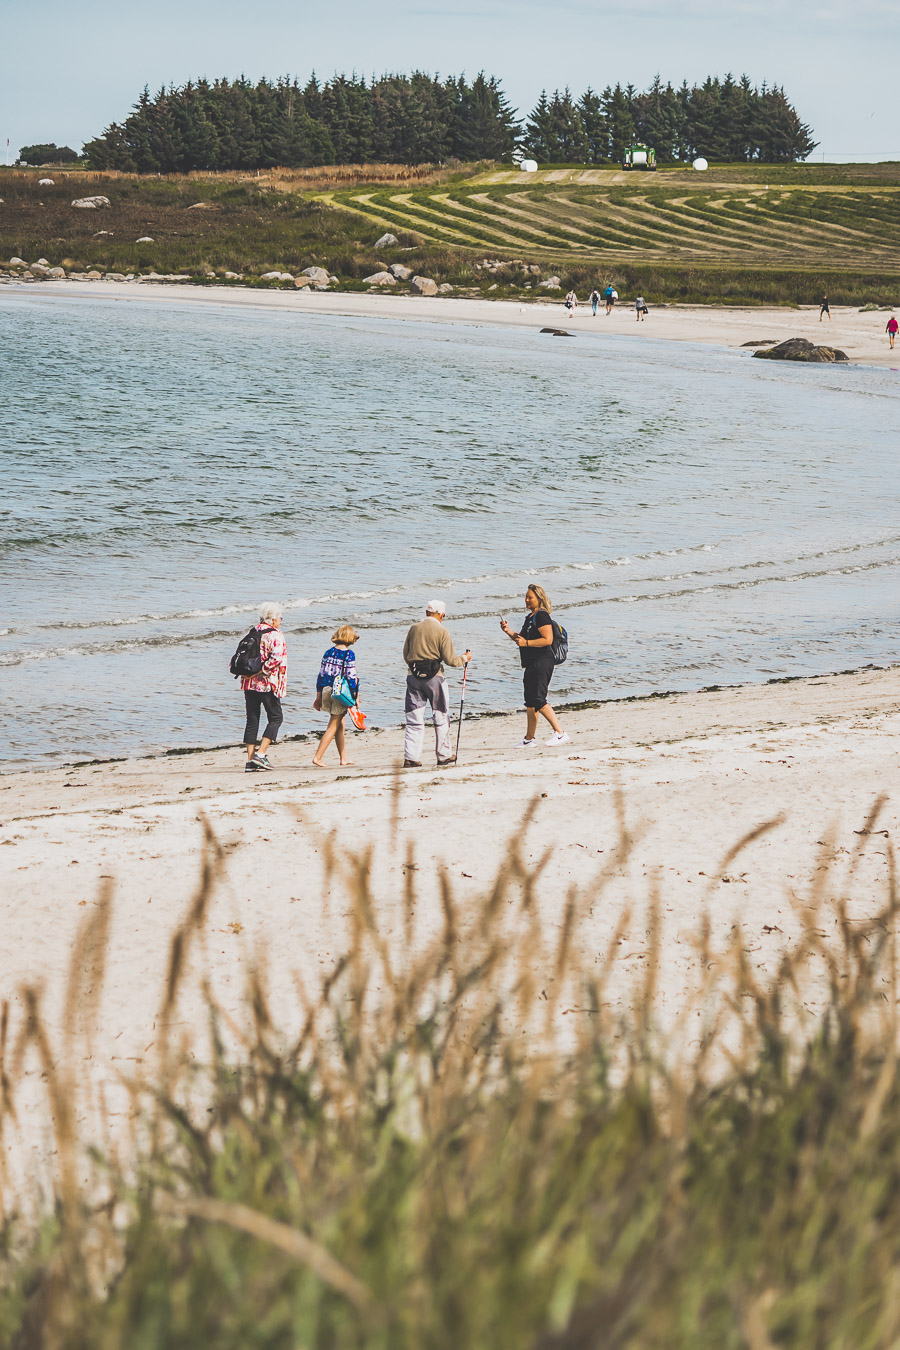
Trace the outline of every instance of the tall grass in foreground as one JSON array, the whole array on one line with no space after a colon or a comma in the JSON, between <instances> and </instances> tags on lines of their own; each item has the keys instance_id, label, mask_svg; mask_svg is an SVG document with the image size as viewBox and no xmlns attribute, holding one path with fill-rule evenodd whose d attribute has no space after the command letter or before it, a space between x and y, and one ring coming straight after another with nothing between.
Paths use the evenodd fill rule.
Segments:
<instances>
[{"instance_id":1,"label":"tall grass in foreground","mask_svg":"<svg viewBox=\"0 0 900 1350\"><path fill-rule=\"evenodd\" d=\"M52 1047L35 990L24 990L21 1021L2 1015L0 1086L8 1144L23 1064L34 1053L43 1067L57 1142L56 1201L35 1230L7 1210L3 1232L0 1343L15 1350L399 1348L545 1350L815 1347L849 1350L896 1346L900 1337L900 1085L897 1070L897 900L892 848L883 897L855 894L858 863L877 816L877 805L839 874L830 859L847 854L829 841L774 973L762 982L737 931L718 939L698 916L694 989L675 1024L659 1031L660 906L651 894L643 919L643 958L619 1013L611 1012L631 920L624 913L602 959L586 947L584 920L633 846L626 832L592 886L555 897L512 845L491 889L464 908L445 874L439 880L442 931L431 940L422 931L415 865L406 862L402 941L384 937L367 856L346 859L326 843L329 882L352 915L348 949L315 992L298 987L299 1032L279 1033L261 969L249 977L245 1022L229 1022L208 992L209 1050L201 1063L166 1036L154 1070L132 1088L140 1117L131 1148L95 1155L87 1181L76 1121L71 1039L86 1034L98 1004L111 897L103 896L74 951L68 1001L69 1046ZM173 944L157 1024L167 1035L224 861L210 833L201 884Z\"/></svg>"}]
</instances>

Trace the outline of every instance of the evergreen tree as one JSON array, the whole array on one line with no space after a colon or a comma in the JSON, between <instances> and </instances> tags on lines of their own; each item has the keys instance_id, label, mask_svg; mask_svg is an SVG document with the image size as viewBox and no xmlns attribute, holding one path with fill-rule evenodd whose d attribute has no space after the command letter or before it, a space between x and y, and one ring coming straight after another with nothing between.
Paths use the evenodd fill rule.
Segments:
<instances>
[{"instance_id":1,"label":"evergreen tree","mask_svg":"<svg viewBox=\"0 0 900 1350\"><path fill-rule=\"evenodd\" d=\"M602 96L603 108L609 130L609 157L616 163L622 164L627 148L636 140L636 131L631 102L625 90L618 83L612 91L608 87Z\"/></svg>"},{"instance_id":2,"label":"evergreen tree","mask_svg":"<svg viewBox=\"0 0 900 1350\"><path fill-rule=\"evenodd\" d=\"M578 107L587 161L594 164L601 164L609 159L609 130L601 98L589 87L580 99Z\"/></svg>"},{"instance_id":3,"label":"evergreen tree","mask_svg":"<svg viewBox=\"0 0 900 1350\"><path fill-rule=\"evenodd\" d=\"M480 72L471 84L462 76L445 78L415 70L411 75L389 74L369 80L338 75L322 84L313 73L302 89L296 79L189 81L180 88L162 88L152 97L146 87L126 119L87 143L83 151L91 167L146 173L306 166L379 160L410 163L508 159L519 142L539 161L581 163L621 162L628 145L638 138L653 146L661 164L702 154L711 159L789 161L806 157L817 144L780 87L753 87L748 77L708 77L701 85L663 86L658 75L645 93L620 83L598 95L590 88L576 101L569 90L542 93L523 130L496 78ZM29 158L57 147L23 147Z\"/></svg>"}]
</instances>

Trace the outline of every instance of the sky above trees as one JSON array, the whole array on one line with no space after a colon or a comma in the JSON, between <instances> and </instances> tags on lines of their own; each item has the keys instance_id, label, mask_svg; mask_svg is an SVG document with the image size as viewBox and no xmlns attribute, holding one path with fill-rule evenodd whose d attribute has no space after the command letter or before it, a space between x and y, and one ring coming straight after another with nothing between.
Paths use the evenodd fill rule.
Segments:
<instances>
[{"instance_id":1,"label":"sky above trees","mask_svg":"<svg viewBox=\"0 0 900 1350\"><path fill-rule=\"evenodd\" d=\"M782 85L820 143L815 159L900 158L900 124L896 116L894 67L900 44L900 5L890 0L692 0L478 0L385 0L379 5L353 0L329 7L306 0L261 0L252 8L236 0L158 0L150 7L123 7L112 0L84 0L75 10L62 0L36 0L28 8L24 31L43 35L40 42L5 41L0 50L0 150L8 136L13 157L21 144L45 140L76 146L127 115L140 88L222 75L275 76L288 70L304 80L314 68L325 79L335 71L371 75L386 71L489 72L498 77L513 106L526 116L543 89L600 87L619 82L647 88L656 74L675 84L730 72Z\"/></svg>"}]
</instances>

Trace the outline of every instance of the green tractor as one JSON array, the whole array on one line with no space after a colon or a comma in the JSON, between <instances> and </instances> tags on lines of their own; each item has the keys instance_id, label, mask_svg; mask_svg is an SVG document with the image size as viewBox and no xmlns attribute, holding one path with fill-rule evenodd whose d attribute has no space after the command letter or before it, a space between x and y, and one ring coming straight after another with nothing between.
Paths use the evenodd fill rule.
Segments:
<instances>
[{"instance_id":1,"label":"green tractor","mask_svg":"<svg viewBox=\"0 0 900 1350\"><path fill-rule=\"evenodd\" d=\"M657 167L655 150L643 143L636 143L627 147L623 159L622 167L626 170L636 170L655 171Z\"/></svg>"}]
</instances>

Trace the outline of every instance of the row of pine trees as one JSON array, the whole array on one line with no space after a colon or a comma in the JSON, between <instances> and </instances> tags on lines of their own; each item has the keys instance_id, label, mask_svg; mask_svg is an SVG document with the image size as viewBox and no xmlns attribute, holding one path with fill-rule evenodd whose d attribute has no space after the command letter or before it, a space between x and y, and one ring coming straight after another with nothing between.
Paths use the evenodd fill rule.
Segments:
<instances>
[{"instance_id":1,"label":"row of pine trees","mask_svg":"<svg viewBox=\"0 0 900 1350\"><path fill-rule=\"evenodd\" d=\"M618 85L574 99L569 90L544 93L524 123L518 119L496 78L480 74L469 83L465 77L440 78L419 72L371 78L337 76L322 84L314 76L302 87L295 79L191 81L179 88L163 88L153 97L146 88L129 116L83 147L90 167L144 173L162 173L385 162L412 164L509 159L517 148L541 162L598 164L619 163L627 145L638 139L653 145L660 163L679 162L701 154L712 160L786 162L805 158L816 145L781 88L753 87L748 78L709 78L701 85L663 86L658 77L646 92Z\"/></svg>"}]
</instances>

